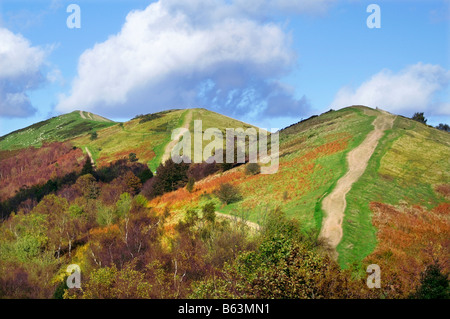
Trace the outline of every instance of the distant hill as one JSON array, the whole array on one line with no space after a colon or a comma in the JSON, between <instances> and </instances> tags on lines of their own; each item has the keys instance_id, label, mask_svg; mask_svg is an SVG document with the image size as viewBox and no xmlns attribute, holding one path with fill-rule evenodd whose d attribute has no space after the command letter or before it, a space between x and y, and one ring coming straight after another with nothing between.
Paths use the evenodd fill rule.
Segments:
<instances>
[{"instance_id":1,"label":"distant hill","mask_svg":"<svg viewBox=\"0 0 450 319\"><path fill-rule=\"evenodd\" d=\"M165 151L166 147L171 141L171 134L173 129L185 126L192 130L194 125L194 120L202 120L204 130L211 127L217 128L223 131L227 128L247 128L252 126L242 122L205 109L194 108L194 109L171 110L150 114L140 115L129 121L97 131L97 139L93 140L87 135L76 138L72 140L73 144L83 149L88 148L94 159L97 165L101 166L122 158L128 158L129 153L135 153L139 162L149 164L150 168L154 171L161 161Z\"/></svg>"},{"instance_id":2,"label":"distant hill","mask_svg":"<svg viewBox=\"0 0 450 319\"><path fill-rule=\"evenodd\" d=\"M32 146L39 147L45 142L60 141L64 141L79 136L83 136L104 128L116 125L117 123L89 112L77 111L73 112L45 120L19 130L14 131L4 136L0 137L0 150L12 150L24 148Z\"/></svg>"}]
</instances>

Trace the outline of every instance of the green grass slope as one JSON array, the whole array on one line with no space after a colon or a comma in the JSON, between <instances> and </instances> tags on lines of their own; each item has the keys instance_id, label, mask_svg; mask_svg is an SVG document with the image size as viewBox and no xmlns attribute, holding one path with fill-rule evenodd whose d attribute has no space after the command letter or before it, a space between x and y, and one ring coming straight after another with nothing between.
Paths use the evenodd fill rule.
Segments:
<instances>
[{"instance_id":1,"label":"green grass slope","mask_svg":"<svg viewBox=\"0 0 450 319\"><path fill-rule=\"evenodd\" d=\"M371 212L369 206L370 202L378 202L393 205L403 204L407 206L417 205L431 209L439 204L449 201L435 190L437 186L450 183L450 134L398 115L392 128L385 133L369 162L366 171L354 185L347 195L347 206L343 226L343 238L337 249L339 253L339 261L342 267L347 267L352 264L360 262L375 249L377 242L376 234L378 230L372 225Z\"/></svg>"},{"instance_id":2,"label":"green grass slope","mask_svg":"<svg viewBox=\"0 0 450 319\"><path fill-rule=\"evenodd\" d=\"M203 130L214 127L224 132L226 128L237 128L241 127L245 129L252 126L242 122L205 109L177 109L139 116L129 121L97 131L98 136L96 140L91 140L89 136L82 136L73 140L73 144L85 150L87 146L98 166L106 165L110 162L123 158L127 158L130 153L135 153L140 163L147 163L154 172L160 163L166 147L171 141L172 130L179 128L185 125L186 116L191 113L189 124L190 131L193 132L194 120L202 120Z\"/></svg>"},{"instance_id":3,"label":"green grass slope","mask_svg":"<svg viewBox=\"0 0 450 319\"><path fill-rule=\"evenodd\" d=\"M295 218L300 221L305 231L312 230L320 231L323 215L321 207L321 202L324 197L334 186L338 179L346 173L346 156L348 152L360 144L372 128L371 123L375 117L375 112L368 109L353 107L330 112L289 127L280 132L280 162L278 172L270 175L258 175L253 177L243 176L239 186L243 193L244 200L224 207L220 211L227 213L245 212L247 218L255 222L263 218L265 211L279 207L289 216Z\"/></svg>"},{"instance_id":4,"label":"green grass slope","mask_svg":"<svg viewBox=\"0 0 450 319\"><path fill-rule=\"evenodd\" d=\"M39 122L27 127L10 133L4 136L0 137L0 150L12 150L26 148L31 146L36 147L41 147L43 142L60 141L64 141L79 136L86 135L91 133L116 124L116 123L97 115L87 112L75 111L70 113L55 117Z\"/></svg>"}]
</instances>

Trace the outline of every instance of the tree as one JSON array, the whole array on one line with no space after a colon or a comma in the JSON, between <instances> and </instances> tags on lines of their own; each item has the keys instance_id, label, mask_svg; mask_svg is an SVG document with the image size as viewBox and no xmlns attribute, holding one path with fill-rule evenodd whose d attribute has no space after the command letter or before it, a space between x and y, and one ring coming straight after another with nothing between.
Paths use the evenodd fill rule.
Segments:
<instances>
[{"instance_id":1,"label":"tree","mask_svg":"<svg viewBox=\"0 0 450 319\"><path fill-rule=\"evenodd\" d=\"M261 170L259 164L257 163L250 163L246 165L245 170L245 174L248 175L254 175L259 174Z\"/></svg>"},{"instance_id":2,"label":"tree","mask_svg":"<svg viewBox=\"0 0 450 319\"><path fill-rule=\"evenodd\" d=\"M153 177L153 175L152 171L148 168L142 171L142 172L138 174L138 176L140 179L142 184L143 184L151 178Z\"/></svg>"},{"instance_id":3,"label":"tree","mask_svg":"<svg viewBox=\"0 0 450 319\"><path fill-rule=\"evenodd\" d=\"M450 132L450 126L447 124L440 123L437 127L436 125L436 128L443 131Z\"/></svg>"},{"instance_id":4,"label":"tree","mask_svg":"<svg viewBox=\"0 0 450 319\"><path fill-rule=\"evenodd\" d=\"M75 184L76 188L82 193L85 198L90 199L95 199L99 196L100 192L100 189L95 178L94 178L92 174L85 174L87 175L80 176L77 180Z\"/></svg>"},{"instance_id":5,"label":"tree","mask_svg":"<svg viewBox=\"0 0 450 319\"><path fill-rule=\"evenodd\" d=\"M450 299L450 290L448 276L443 274L439 265L437 264L432 264L427 267L425 271L421 275L421 284L418 289L416 293L413 297L420 299Z\"/></svg>"},{"instance_id":6,"label":"tree","mask_svg":"<svg viewBox=\"0 0 450 319\"><path fill-rule=\"evenodd\" d=\"M186 186L186 188L188 191L188 192L192 193L193 189L194 189L195 179L193 177L189 177L188 182Z\"/></svg>"},{"instance_id":7,"label":"tree","mask_svg":"<svg viewBox=\"0 0 450 319\"><path fill-rule=\"evenodd\" d=\"M225 183L220 185L220 187L215 191L216 195L222 202L226 204L230 204L238 201L242 199L242 197L240 194L239 190L234 186L228 183Z\"/></svg>"},{"instance_id":8,"label":"tree","mask_svg":"<svg viewBox=\"0 0 450 319\"><path fill-rule=\"evenodd\" d=\"M138 159L135 153L130 153L129 156L129 160L130 162L134 162L138 161Z\"/></svg>"},{"instance_id":9,"label":"tree","mask_svg":"<svg viewBox=\"0 0 450 319\"><path fill-rule=\"evenodd\" d=\"M91 133L90 139L92 140L96 140L98 137L98 135L96 131L95 131Z\"/></svg>"},{"instance_id":10,"label":"tree","mask_svg":"<svg viewBox=\"0 0 450 319\"><path fill-rule=\"evenodd\" d=\"M92 162L89 156L87 156L85 162L81 171L80 175L93 174L93 167Z\"/></svg>"},{"instance_id":11,"label":"tree","mask_svg":"<svg viewBox=\"0 0 450 319\"><path fill-rule=\"evenodd\" d=\"M210 202L203 207L202 211L203 215L203 219L207 220L209 222L214 223L215 221L216 216L215 211L215 207L214 203Z\"/></svg>"},{"instance_id":12,"label":"tree","mask_svg":"<svg viewBox=\"0 0 450 319\"><path fill-rule=\"evenodd\" d=\"M424 113L422 112L417 112L413 115L412 119L421 123L426 124L427 120L424 116Z\"/></svg>"},{"instance_id":13,"label":"tree","mask_svg":"<svg viewBox=\"0 0 450 319\"><path fill-rule=\"evenodd\" d=\"M168 159L165 163L161 163L158 167L156 171L156 175L148 181L144 186L143 190L143 194L149 199L153 198L166 192L169 192L185 186L188 181L187 173L189 168L189 164L183 162L176 164L172 159Z\"/></svg>"},{"instance_id":14,"label":"tree","mask_svg":"<svg viewBox=\"0 0 450 319\"><path fill-rule=\"evenodd\" d=\"M129 189L131 194L133 195L137 194L140 190L142 186L141 180L137 177L130 171L128 171L125 176L125 180L126 184Z\"/></svg>"}]
</instances>

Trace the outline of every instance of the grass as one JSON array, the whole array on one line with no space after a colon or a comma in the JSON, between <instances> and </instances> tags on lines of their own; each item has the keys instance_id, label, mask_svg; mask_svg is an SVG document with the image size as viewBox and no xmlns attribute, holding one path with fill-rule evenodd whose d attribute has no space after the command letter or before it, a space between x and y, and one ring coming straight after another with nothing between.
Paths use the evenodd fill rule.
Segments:
<instances>
[{"instance_id":1,"label":"grass","mask_svg":"<svg viewBox=\"0 0 450 319\"><path fill-rule=\"evenodd\" d=\"M80 115L79 111L74 111L74 112L55 117L32 125L23 129L12 132L0 138L0 150L11 150L31 147L41 147L44 142L59 141L64 141L79 136L90 134L92 132L115 125L117 124L97 116L92 116L93 119L83 119Z\"/></svg>"},{"instance_id":2,"label":"grass","mask_svg":"<svg viewBox=\"0 0 450 319\"><path fill-rule=\"evenodd\" d=\"M178 126L185 110L176 110L168 112L161 112L161 116L148 122L140 123L140 119L134 119L120 125L119 124L99 131L97 131L98 139L92 141L89 136L85 136L72 140L73 144L84 149L87 145L91 152L95 161L97 162L97 166L101 166L118 159L127 158L130 153L135 153L141 163L150 163L150 168L155 169L151 165L157 161L162 155L166 143L170 136L172 129Z\"/></svg>"},{"instance_id":3,"label":"grass","mask_svg":"<svg viewBox=\"0 0 450 319\"><path fill-rule=\"evenodd\" d=\"M368 164L366 171L354 185L347 195L347 206L343 226L343 238L338 247L340 265L345 268L355 263L359 263L374 250L377 244L377 230L372 224L372 213L369 208L370 202L374 201L394 205L405 204L410 206L419 205L430 209L445 201L445 198L434 191L435 186L450 182L449 141L449 133L442 132L419 123L398 116L391 130L386 131Z\"/></svg>"}]
</instances>

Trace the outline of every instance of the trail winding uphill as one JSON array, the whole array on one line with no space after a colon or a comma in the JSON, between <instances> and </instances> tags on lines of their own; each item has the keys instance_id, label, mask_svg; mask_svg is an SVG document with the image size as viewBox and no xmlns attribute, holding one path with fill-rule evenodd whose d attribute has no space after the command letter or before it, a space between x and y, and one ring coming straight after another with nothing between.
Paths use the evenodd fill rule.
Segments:
<instances>
[{"instance_id":1,"label":"trail winding uphill","mask_svg":"<svg viewBox=\"0 0 450 319\"><path fill-rule=\"evenodd\" d=\"M95 163L94 161L91 153L87 147L85 147L86 152L90 159L92 166L95 167Z\"/></svg>"},{"instance_id":2,"label":"trail winding uphill","mask_svg":"<svg viewBox=\"0 0 450 319\"><path fill-rule=\"evenodd\" d=\"M162 158L161 163L164 163L170 158L172 149L175 147L179 140L183 135L183 132L180 132L165 148L164 154L163 154ZM184 122L182 128L184 128L189 129L190 123L192 119L192 110L188 110L188 113L186 114Z\"/></svg>"},{"instance_id":3,"label":"trail winding uphill","mask_svg":"<svg viewBox=\"0 0 450 319\"><path fill-rule=\"evenodd\" d=\"M320 235L319 237L327 242L333 250L333 258L337 259L338 255L336 248L341 240L343 235L342 226L346 204L346 195L350 190L353 184L361 177L365 170L369 160L378 144L380 138L384 135L384 131L392 127L395 117L387 112L383 112L373 121L374 130L370 132L362 143L347 154L348 171L343 177L339 179L334 189L329 195L325 197L322 203L322 208L325 213L325 217L323 223Z\"/></svg>"}]
</instances>

